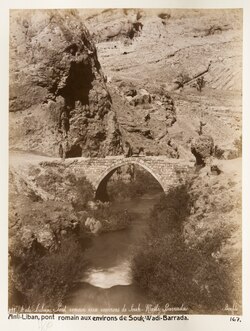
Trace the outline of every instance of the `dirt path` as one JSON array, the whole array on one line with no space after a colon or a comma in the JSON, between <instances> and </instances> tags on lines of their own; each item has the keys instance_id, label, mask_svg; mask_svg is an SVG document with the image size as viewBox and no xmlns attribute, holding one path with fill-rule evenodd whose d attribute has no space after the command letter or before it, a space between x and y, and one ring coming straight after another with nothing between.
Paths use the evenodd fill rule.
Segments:
<instances>
[{"instance_id":1,"label":"dirt path","mask_svg":"<svg viewBox=\"0 0 250 331\"><path fill-rule=\"evenodd\" d=\"M41 162L46 161L50 161L50 162L54 161L58 161L61 159L59 158L41 155L33 153L18 151L10 151L9 154L9 165L15 167L17 167L21 165L23 166L26 164L38 164Z\"/></svg>"}]
</instances>

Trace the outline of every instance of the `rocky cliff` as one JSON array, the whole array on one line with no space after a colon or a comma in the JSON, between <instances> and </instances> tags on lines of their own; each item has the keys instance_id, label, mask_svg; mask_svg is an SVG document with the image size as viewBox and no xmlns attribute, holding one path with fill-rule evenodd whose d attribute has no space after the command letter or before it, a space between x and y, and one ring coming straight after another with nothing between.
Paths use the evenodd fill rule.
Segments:
<instances>
[{"instance_id":1,"label":"rocky cliff","mask_svg":"<svg viewBox=\"0 0 250 331\"><path fill-rule=\"evenodd\" d=\"M95 46L87 30L77 12L73 10L60 11L50 10L40 10L20 11L12 10L10 17L10 103L10 148L35 151L55 156L61 155L66 157L85 156L100 156L112 154L118 154L122 152L121 134L116 122L116 115L112 108L112 102L98 58Z\"/></svg>"}]
</instances>

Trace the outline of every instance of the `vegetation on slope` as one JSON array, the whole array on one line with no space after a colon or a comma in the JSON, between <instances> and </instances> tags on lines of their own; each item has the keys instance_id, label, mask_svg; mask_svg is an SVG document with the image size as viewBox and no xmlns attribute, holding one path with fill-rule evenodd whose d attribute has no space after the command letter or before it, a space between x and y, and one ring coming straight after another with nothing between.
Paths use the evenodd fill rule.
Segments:
<instances>
[{"instance_id":1,"label":"vegetation on slope","mask_svg":"<svg viewBox=\"0 0 250 331\"><path fill-rule=\"evenodd\" d=\"M150 296L153 301L163 306L168 303L172 307L186 306L193 313L203 313L224 314L231 313L226 307L237 307L237 313L241 312L241 253L240 194L237 188L237 183L232 183L226 174L215 176L201 172L190 181L180 188L174 189L155 206L151 215L151 230L142 247L138 248L133 263L133 278ZM209 204L206 199L210 199Z\"/></svg>"},{"instance_id":2,"label":"vegetation on slope","mask_svg":"<svg viewBox=\"0 0 250 331\"><path fill-rule=\"evenodd\" d=\"M60 162L43 162L36 166L29 165L27 169L20 169L11 167L10 176L9 236L9 307L20 306L34 308L38 306L53 309L61 305L67 293L83 272L86 265L83 253L85 238L94 235L86 226L88 216L103 224L101 231L109 231L119 229L128 226L131 218L128 212L125 214L112 211L111 206L99 203L92 208L90 202L94 196L93 188L85 177L76 177L66 165Z\"/></svg>"}]
</instances>

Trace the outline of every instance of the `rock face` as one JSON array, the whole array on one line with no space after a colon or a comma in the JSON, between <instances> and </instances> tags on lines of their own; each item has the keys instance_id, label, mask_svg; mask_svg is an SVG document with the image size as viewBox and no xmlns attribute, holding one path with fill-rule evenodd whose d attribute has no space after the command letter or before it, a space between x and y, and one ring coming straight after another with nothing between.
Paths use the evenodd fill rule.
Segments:
<instances>
[{"instance_id":1,"label":"rock face","mask_svg":"<svg viewBox=\"0 0 250 331\"><path fill-rule=\"evenodd\" d=\"M192 183L190 190L191 194L191 214L188 221L185 226L185 236L187 241L194 247L199 246L202 241L208 240L209 237L214 239L214 243L211 247L207 246L208 251L216 249L221 254L220 259L224 253L231 258L236 258L240 256L241 244L241 167L241 160L237 159L233 161L223 160L218 161L218 167L222 170L219 175L215 176L211 172L204 175L201 171L197 176ZM223 235L225 239L220 247L216 246L216 241L218 237L219 233ZM232 232L230 236L228 232Z\"/></svg>"},{"instance_id":2,"label":"rock face","mask_svg":"<svg viewBox=\"0 0 250 331\"><path fill-rule=\"evenodd\" d=\"M242 31L242 11L237 9L221 10L174 10L124 9L67 10L11 11L10 22L10 148L41 152L49 155L65 157L114 155L123 153L126 142L130 144L133 154L164 155L194 160L189 144L191 139L197 137L197 127L202 118L207 124L203 132L213 137L217 150L224 151L223 158L232 158L236 156L234 144L240 137L241 131ZM198 89L196 85L200 79L204 82L203 88Z\"/></svg>"},{"instance_id":3,"label":"rock face","mask_svg":"<svg viewBox=\"0 0 250 331\"><path fill-rule=\"evenodd\" d=\"M191 147L191 151L195 157L196 159L196 165L206 166L205 165L208 161L209 163L209 158L213 155L214 149L214 142L212 137L208 135L202 135L198 137L200 138L195 139Z\"/></svg>"},{"instance_id":4,"label":"rock face","mask_svg":"<svg viewBox=\"0 0 250 331\"><path fill-rule=\"evenodd\" d=\"M62 238L70 236L78 231L79 225L79 218L77 214L77 210L87 210L87 201L92 197L93 193L91 186L84 177L77 177L70 171L62 160L58 160L55 162L40 161L43 159L51 159L48 157L39 158L32 166L29 161L25 162L11 162L9 175L9 254L13 257L23 256L33 249L38 249L44 251L53 251L59 247Z\"/></svg>"},{"instance_id":5,"label":"rock face","mask_svg":"<svg viewBox=\"0 0 250 331\"><path fill-rule=\"evenodd\" d=\"M11 11L10 52L10 147L31 150L57 156L60 152L61 156L69 157L86 156L98 156L122 153L120 134L116 121L116 117L111 107L112 101L106 86L105 79L98 60L95 46L91 39L88 31L83 24L76 11L69 10L63 11L49 10L15 11Z\"/></svg>"},{"instance_id":6,"label":"rock face","mask_svg":"<svg viewBox=\"0 0 250 331\"><path fill-rule=\"evenodd\" d=\"M135 37L139 36L141 31L143 27L143 24L139 21L138 16L139 15L130 15L124 13L124 15L119 15L120 20L118 21L114 21L108 22L105 28L105 30L103 30L101 26L97 27L93 33L94 40L98 42L107 41L111 41L123 39L126 40L126 38L131 39L131 40Z\"/></svg>"},{"instance_id":7,"label":"rock face","mask_svg":"<svg viewBox=\"0 0 250 331\"><path fill-rule=\"evenodd\" d=\"M78 220L75 212L71 205L64 202L64 208L61 207L63 203L54 201L44 202L32 202L26 197L21 198L17 196L15 202L10 204L9 229L9 253L11 257L25 256L25 252L31 251L35 246L41 250L52 251L58 248L59 241L64 235L68 236L74 232L78 225ZM33 207L30 208L31 203Z\"/></svg>"},{"instance_id":8,"label":"rock face","mask_svg":"<svg viewBox=\"0 0 250 331\"><path fill-rule=\"evenodd\" d=\"M169 130L177 120L176 108L173 99L163 87L151 88L147 89L143 88L137 88L137 86L131 83L121 82L118 91L111 88L112 97L122 135L125 142L124 147L124 155L166 155L171 158L178 158L179 154L177 144L173 145L175 140L169 134ZM169 143L171 139L172 143Z\"/></svg>"}]
</instances>

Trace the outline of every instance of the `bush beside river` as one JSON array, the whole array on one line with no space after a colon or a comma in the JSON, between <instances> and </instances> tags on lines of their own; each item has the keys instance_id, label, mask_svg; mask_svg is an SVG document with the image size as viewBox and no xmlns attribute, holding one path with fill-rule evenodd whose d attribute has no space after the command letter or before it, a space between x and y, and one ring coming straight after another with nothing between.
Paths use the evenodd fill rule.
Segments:
<instances>
[{"instance_id":1,"label":"bush beside river","mask_svg":"<svg viewBox=\"0 0 250 331\"><path fill-rule=\"evenodd\" d=\"M84 177L78 178L68 169L66 164L60 161L54 162L43 162L38 165L30 165L25 168L11 167L10 171L9 198L10 202L9 207L9 307L21 305L25 307L43 305L50 308L54 308L61 304L65 296L74 283L84 271L85 265L82 243L93 235L85 225L87 218L94 218L102 223L102 232L118 230L129 226L131 217L128 212L119 213L112 210L112 205L91 202L95 194L92 187ZM94 204L95 208L90 207Z\"/></svg>"},{"instance_id":2,"label":"bush beside river","mask_svg":"<svg viewBox=\"0 0 250 331\"><path fill-rule=\"evenodd\" d=\"M194 176L191 181L180 187L172 190L156 204L151 214L150 220L151 230L142 246L137 249L133 262L133 279L151 298L154 302L164 306L168 303L171 307L179 307L183 304L188 308L190 313L201 313L226 314L231 313L226 307L237 307L237 313L241 314L241 200L240 177L238 169L235 173L234 181L232 181L232 171L214 175L205 168Z\"/></svg>"}]
</instances>

